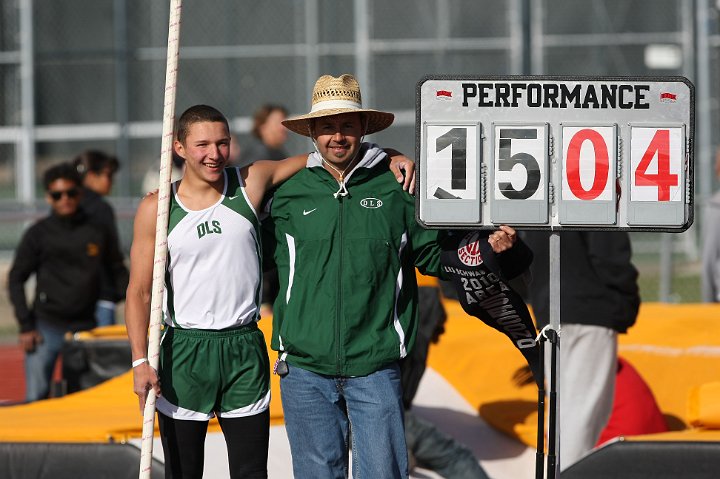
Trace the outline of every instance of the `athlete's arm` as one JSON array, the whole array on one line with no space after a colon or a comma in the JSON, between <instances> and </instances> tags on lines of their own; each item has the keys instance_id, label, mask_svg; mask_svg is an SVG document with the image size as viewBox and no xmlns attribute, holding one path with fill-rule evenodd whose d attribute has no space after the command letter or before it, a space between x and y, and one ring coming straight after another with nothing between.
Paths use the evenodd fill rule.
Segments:
<instances>
[{"instance_id":1,"label":"athlete's arm","mask_svg":"<svg viewBox=\"0 0 720 479\"><path fill-rule=\"evenodd\" d=\"M267 191L285 181L305 167L307 162L308 154L298 155L279 161L259 160L241 169L245 184L246 191L256 211L259 211L264 196Z\"/></svg>"},{"instance_id":2,"label":"athlete's arm","mask_svg":"<svg viewBox=\"0 0 720 479\"><path fill-rule=\"evenodd\" d=\"M125 321L132 353L133 361L147 356L148 346L147 338L149 323L155 243L155 237L158 195L144 197L139 206L134 220L133 238L130 255L130 277L126 295L125 316ZM154 388L157 395L161 393L156 371L146 362L133 368L134 386L134 392L138 395L141 413L144 409L145 402L149 388Z\"/></svg>"},{"instance_id":3,"label":"athlete's arm","mask_svg":"<svg viewBox=\"0 0 720 479\"><path fill-rule=\"evenodd\" d=\"M390 169L395 175L398 182L403 184L403 190L407 191L412 194L414 194L415 184L415 162L398 151L390 148L384 148L384 150L390 159Z\"/></svg>"}]
</instances>

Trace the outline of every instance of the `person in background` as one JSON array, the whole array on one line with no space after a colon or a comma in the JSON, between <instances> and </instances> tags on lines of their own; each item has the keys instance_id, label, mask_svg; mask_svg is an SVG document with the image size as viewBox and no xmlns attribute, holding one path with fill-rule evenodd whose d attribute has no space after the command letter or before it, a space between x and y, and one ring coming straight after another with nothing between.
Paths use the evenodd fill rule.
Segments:
<instances>
[{"instance_id":1,"label":"person in background","mask_svg":"<svg viewBox=\"0 0 720 479\"><path fill-rule=\"evenodd\" d=\"M287 142L288 131L282 123L287 118L288 112L284 106L273 104L264 104L253 113L252 141L241 148L239 166L245 166L257 160L281 160L289 156L283 146Z\"/></svg>"},{"instance_id":2,"label":"person in background","mask_svg":"<svg viewBox=\"0 0 720 479\"><path fill-rule=\"evenodd\" d=\"M287 142L288 130L282 123L287 117L288 111L284 106L273 104L264 104L253 113L252 141L241 149L239 165L244 166L259 160L270 160L277 161L289 156L283 146ZM263 282L261 306L261 315L268 316L272 314L272 305L279 291L279 284L277 268L271 267L263 272Z\"/></svg>"},{"instance_id":3,"label":"person in background","mask_svg":"<svg viewBox=\"0 0 720 479\"><path fill-rule=\"evenodd\" d=\"M120 242L114 209L104 197L111 193L114 175L119 168L119 162L115 157L98 150L88 150L81 153L73 160L73 164L82 178L83 193L80 204L90 220L106 228L111 243L110 247L115 249L114 253L115 257L123 257L120 248ZM97 326L107 326L115 323L116 303L124 299L129 273L124 267L124 277L120 285L116 285L113 276L113 272L107 269L103 269L100 297L97 303L95 313Z\"/></svg>"},{"instance_id":4,"label":"person in background","mask_svg":"<svg viewBox=\"0 0 720 479\"><path fill-rule=\"evenodd\" d=\"M702 225L703 233L703 248L702 261L703 265L702 274L702 300L705 302L720 302L720 191L717 191L709 200L705 207ZM715 170L716 177L720 180L720 148L718 148L716 153Z\"/></svg>"},{"instance_id":5,"label":"person in background","mask_svg":"<svg viewBox=\"0 0 720 479\"><path fill-rule=\"evenodd\" d=\"M613 406L618 357L618 333L625 333L635 322L639 309L640 301L637 270L631 262L632 253L629 235L625 232L563 231L561 235L560 272L560 369L559 378L560 400L560 470L566 469L592 450L609 420ZM549 324L549 232L527 231L524 237L535 258L531 266L532 281L528 288L529 301L532 305L539 329Z\"/></svg>"},{"instance_id":6,"label":"person in background","mask_svg":"<svg viewBox=\"0 0 720 479\"><path fill-rule=\"evenodd\" d=\"M235 134L231 134L231 140L229 150L229 158L228 156L229 165L236 166L240 165L240 160L242 152L242 148L239 142L238 136Z\"/></svg>"},{"instance_id":7,"label":"person in background","mask_svg":"<svg viewBox=\"0 0 720 479\"><path fill-rule=\"evenodd\" d=\"M159 186L159 176L160 162L158 160L147 170L143 178L141 189L143 194L145 194L157 191ZM173 150L171 157L171 181L174 182L182 178L185 170L185 163L183 158L178 155Z\"/></svg>"},{"instance_id":8,"label":"person in background","mask_svg":"<svg viewBox=\"0 0 720 479\"><path fill-rule=\"evenodd\" d=\"M435 425L416 415L412 408L412 403L427 365L428 354L431 343L437 343L443 333L447 315L442 302L437 278L417 274L418 285L419 315L418 330L414 347L408 356L400 362L402 393L404 412L405 434L407 444L410 470L417 466L431 470L446 478L461 479L487 479L488 477L471 450L466 446L441 432Z\"/></svg>"},{"instance_id":9,"label":"person in background","mask_svg":"<svg viewBox=\"0 0 720 479\"><path fill-rule=\"evenodd\" d=\"M122 258L113 247L106 228L94 223L80 206L82 192L80 175L71 163L63 163L49 168L44 175L45 198L52 209L51 214L32 225L24 234L16 250L8 279L9 294L20 329L19 341L25 353L26 397L28 402L47 398L54 365L62 347L66 333L92 329L96 326L95 309L101 290L101 277L104 271L109 271L115 288L121 287L126 270ZM24 285L33 273L36 277L36 290L33 306L28 306Z\"/></svg>"}]
</instances>

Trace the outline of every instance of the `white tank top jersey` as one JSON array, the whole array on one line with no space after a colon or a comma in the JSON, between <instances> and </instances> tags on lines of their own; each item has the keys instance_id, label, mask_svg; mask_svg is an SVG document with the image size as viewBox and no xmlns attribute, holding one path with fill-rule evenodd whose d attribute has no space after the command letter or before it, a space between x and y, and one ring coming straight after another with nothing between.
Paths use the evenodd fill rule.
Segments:
<instances>
[{"instance_id":1,"label":"white tank top jersey","mask_svg":"<svg viewBox=\"0 0 720 479\"><path fill-rule=\"evenodd\" d=\"M216 330L241 326L258 320L262 278L261 263L260 221L247 196L239 169L232 167L224 170L225 188L219 201L211 207L197 211L190 210L183 205L177 195L178 182L173 183L169 216L168 239L168 256L165 281L164 312L164 322L173 327Z\"/></svg>"}]
</instances>

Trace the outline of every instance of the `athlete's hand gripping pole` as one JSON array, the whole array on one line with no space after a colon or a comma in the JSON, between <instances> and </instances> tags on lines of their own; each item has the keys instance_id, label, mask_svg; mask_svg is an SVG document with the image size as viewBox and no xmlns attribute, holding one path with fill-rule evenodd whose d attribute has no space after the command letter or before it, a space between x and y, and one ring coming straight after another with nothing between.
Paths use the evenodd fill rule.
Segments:
<instances>
[{"instance_id":1,"label":"athlete's hand gripping pole","mask_svg":"<svg viewBox=\"0 0 720 479\"><path fill-rule=\"evenodd\" d=\"M147 358L151 367L157 370L159 363L160 333L167 249L167 234L170 186L172 163L173 134L175 115L175 106L182 0L170 0L170 6L166 74L163 115L162 140L158 196L158 202L154 257L152 291ZM151 475L155 419L155 410L156 394L152 387L148 392L143 414L141 453L139 479L149 479Z\"/></svg>"}]
</instances>

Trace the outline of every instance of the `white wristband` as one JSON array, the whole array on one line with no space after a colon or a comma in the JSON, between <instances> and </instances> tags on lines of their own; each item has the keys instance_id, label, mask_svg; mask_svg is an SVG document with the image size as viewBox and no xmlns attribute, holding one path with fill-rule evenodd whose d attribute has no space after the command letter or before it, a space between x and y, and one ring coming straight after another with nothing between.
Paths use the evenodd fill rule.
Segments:
<instances>
[{"instance_id":1,"label":"white wristband","mask_svg":"<svg viewBox=\"0 0 720 479\"><path fill-rule=\"evenodd\" d=\"M147 358L143 357L144 358L140 358L132 362L132 368L134 368L144 363L148 362Z\"/></svg>"}]
</instances>

